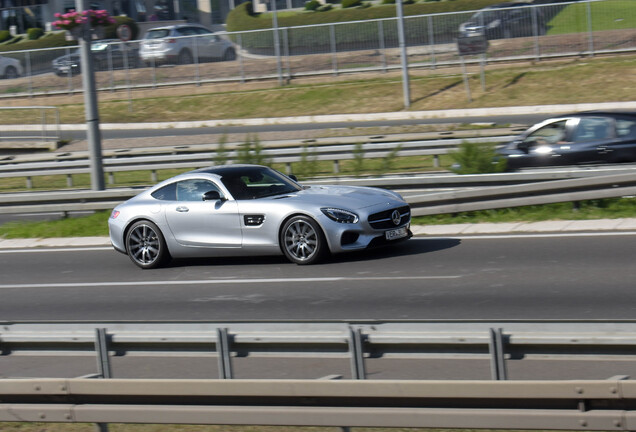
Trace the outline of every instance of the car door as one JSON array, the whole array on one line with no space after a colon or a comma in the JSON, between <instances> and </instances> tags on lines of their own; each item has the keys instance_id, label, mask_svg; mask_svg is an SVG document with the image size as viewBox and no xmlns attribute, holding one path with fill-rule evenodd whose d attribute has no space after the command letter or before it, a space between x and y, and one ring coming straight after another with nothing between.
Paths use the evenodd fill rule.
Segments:
<instances>
[{"instance_id":1,"label":"car door","mask_svg":"<svg viewBox=\"0 0 636 432\"><path fill-rule=\"evenodd\" d=\"M220 51L220 43L217 41L218 37L211 32L203 28L196 28L197 36L198 46L200 50L200 56L205 59L208 60L220 57L222 54Z\"/></svg>"},{"instance_id":2,"label":"car door","mask_svg":"<svg viewBox=\"0 0 636 432\"><path fill-rule=\"evenodd\" d=\"M579 118L577 123L573 130L571 144L564 154L571 163L582 163L607 162L611 157L614 150L613 146L615 142L614 122L612 118L601 116L585 116Z\"/></svg>"},{"instance_id":3,"label":"car door","mask_svg":"<svg viewBox=\"0 0 636 432\"><path fill-rule=\"evenodd\" d=\"M176 200L166 205L166 221L176 241L182 245L192 247L227 248L240 248L242 243L242 235L237 203L233 200L222 199L218 200L204 201L203 196L206 192L217 191L223 196L220 188L212 181L205 179L190 179L179 181L176 186Z\"/></svg>"},{"instance_id":4,"label":"car door","mask_svg":"<svg viewBox=\"0 0 636 432\"><path fill-rule=\"evenodd\" d=\"M617 116L615 120L615 128L616 140L607 146L607 156L606 158L607 162L632 162L636 161L636 117L621 116Z\"/></svg>"}]
</instances>

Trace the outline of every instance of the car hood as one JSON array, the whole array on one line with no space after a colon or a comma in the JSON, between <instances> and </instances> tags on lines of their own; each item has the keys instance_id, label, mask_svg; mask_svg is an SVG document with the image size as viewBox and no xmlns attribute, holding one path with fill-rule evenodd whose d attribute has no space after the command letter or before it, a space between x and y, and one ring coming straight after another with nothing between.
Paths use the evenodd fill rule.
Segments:
<instances>
[{"instance_id":1,"label":"car hood","mask_svg":"<svg viewBox=\"0 0 636 432\"><path fill-rule=\"evenodd\" d=\"M329 186L313 186L293 194L293 198L312 204L317 204L321 206L330 206L354 210L391 202L399 203L403 203L396 194L387 190L377 188L350 186L331 185Z\"/></svg>"}]
</instances>

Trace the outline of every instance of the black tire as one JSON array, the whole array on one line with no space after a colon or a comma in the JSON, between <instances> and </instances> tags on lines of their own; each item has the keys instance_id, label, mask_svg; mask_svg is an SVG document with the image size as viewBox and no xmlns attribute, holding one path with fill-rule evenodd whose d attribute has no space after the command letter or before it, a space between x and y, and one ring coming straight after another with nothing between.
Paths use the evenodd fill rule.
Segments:
<instances>
[{"instance_id":1,"label":"black tire","mask_svg":"<svg viewBox=\"0 0 636 432\"><path fill-rule=\"evenodd\" d=\"M230 48L226 50L223 57L223 61L232 61L236 59L236 53L234 49L232 48Z\"/></svg>"},{"instance_id":2,"label":"black tire","mask_svg":"<svg viewBox=\"0 0 636 432\"><path fill-rule=\"evenodd\" d=\"M5 68L4 78L7 79L12 79L17 78L20 76L19 75L16 68L13 66L9 66Z\"/></svg>"},{"instance_id":3,"label":"black tire","mask_svg":"<svg viewBox=\"0 0 636 432\"><path fill-rule=\"evenodd\" d=\"M318 262L323 259L328 250L327 242L320 226L312 219L306 216L300 215L291 218L284 224L281 230L279 238L281 248L285 256L292 262L301 265L313 264Z\"/></svg>"},{"instance_id":4,"label":"black tire","mask_svg":"<svg viewBox=\"0 0 636 432\"><path fill-rule=\"evenodd\" d=\"M179 53L178 60L178 64L183 64L181 65L190 64L193 62L193 57L189 50L184 50Z\"/></svg>"},{"instance_id":5,"label":"black tire","mask_svg":"<svg viewBox=\"0 0 636 432\"><path fill-rule=\"evenodd\" d=\"M159 268L169 257L167 248L164 237L158 227L150 221L142 220L133 224L128 231L125 239L126 251L131 260L139 267L143 269Z\"/></svg>"}]
</instances>

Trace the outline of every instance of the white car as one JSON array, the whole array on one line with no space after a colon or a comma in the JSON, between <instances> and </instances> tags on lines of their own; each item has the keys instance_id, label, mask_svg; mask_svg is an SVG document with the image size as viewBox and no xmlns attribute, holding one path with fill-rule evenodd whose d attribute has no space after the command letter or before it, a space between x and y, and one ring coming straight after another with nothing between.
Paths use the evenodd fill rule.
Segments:
<instances>
[{"instance_id":1,"label":"white car","mask_svg":"<svg viewBox=\"0 0 636 432\"><path fill-rule=\"evenodd\" d=\"M184 24L149 29L141 42L139 54L142 61L148 66L170 63L175 64L189 64L194 62L211 61L231 61L236 59L236 53L232 43L200 25L194 24Z\"/></svg>"},{"instance_id":2,"label":"white car","mask_svg":"<svg viewBox=\"0 0 636 432\"><path fill-rule=\"evenodd\" d=\"M15 59L7 57L0 56L0 77L7 79L11 79L19 77L23 74L23 70L21 65L19 61Z\"/></svg>"},{"instance_id":3,"label":"white car","mask_svg":"<svg viewBox=\"0 0 636 432\"><path fill-rule=\"evenodd\" d=\"M366 187L342 186L302 186L293 179L267 167L255 165L227 165L200 169L171 178L117 206L108 221L111 241L117 251L127 254L136 265L144 269L159 267L170 258L283 254L292 262L299 264L311 264L317 262L327 254L361 250L371 247L397 243L412 236L410 229L411 208L399 194L388 190Z\"/></svg>"}]
</instances>

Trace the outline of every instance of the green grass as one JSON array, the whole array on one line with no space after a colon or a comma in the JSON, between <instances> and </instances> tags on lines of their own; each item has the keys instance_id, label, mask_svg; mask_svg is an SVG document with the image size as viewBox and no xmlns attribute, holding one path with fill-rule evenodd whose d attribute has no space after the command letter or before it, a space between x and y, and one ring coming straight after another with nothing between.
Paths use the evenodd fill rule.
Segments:
<instances>
[{"instance_id":1,"label":"green grass","mask_svg":"<svg viewBox=\"0 0 636 432\"><path fill-rule=\"evenodd\" d=\"M592 31L598 31L628 29L636 28L636 3L632 0L607 0L600 2L590 2L592 18ZM588 31L587 10L587 3L569 4L565 9L555 16L548 24L550 27L548 35L576 33Z\"/></svg>"},{"instance_id":2,"label":"green grass","mask_svg":"<svg viewBox=\"0 0 636 432\"><path fill-rule=\"evenodd\" d=\"M618 198L582 201L575 203L570 202L545 205L540 205L469 212L464 212L456 214L436 215L413 218L413 224L422 225L454 224L471 223L533 222L551 220L582 220L605 219L632 218L636 217L636 198L632 197Z\"/></svg>"}]
</instances>

